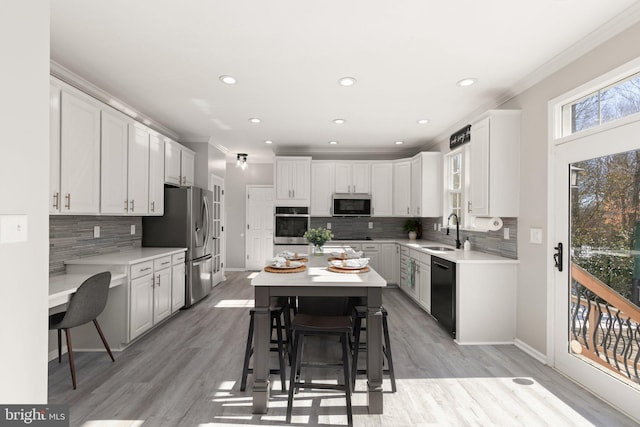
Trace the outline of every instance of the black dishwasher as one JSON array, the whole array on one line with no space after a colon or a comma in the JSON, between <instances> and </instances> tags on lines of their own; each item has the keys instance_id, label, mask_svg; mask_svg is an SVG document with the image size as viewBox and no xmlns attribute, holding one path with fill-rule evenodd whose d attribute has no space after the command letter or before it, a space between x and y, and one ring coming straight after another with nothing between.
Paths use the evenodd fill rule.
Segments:
<instances>
[{"instance_id":1,"label":"black dishwasher","mask_svg":"<svg viewBox=\"0 0 640 427\"><path fill-rule=\"evenodd\" d=\"M456 263L433 256L431 256L431 313L443 328L455 338L456 334Z\"/></svg>"}]
</instances>

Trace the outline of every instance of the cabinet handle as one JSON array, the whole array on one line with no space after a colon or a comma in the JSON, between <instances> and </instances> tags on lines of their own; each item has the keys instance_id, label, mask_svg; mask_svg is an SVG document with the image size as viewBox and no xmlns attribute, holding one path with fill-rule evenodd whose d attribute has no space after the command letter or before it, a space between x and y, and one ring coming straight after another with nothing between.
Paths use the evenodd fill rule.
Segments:
<instances>
[{"instance_id":1,"label":"cabinet handle","mask_svg":"<svg viewBox=\"0 0 640 427\"><path fill-rule=\"evenodd\" d=\"M141 272L150 270L151 268L152 267L147 267L145 268L144 268L140 270Z\"/></svg>"},{"instance_id":2,"label":"cabinet handle","mask_svg":"<svg viewBox=\"0 0 640 427\"><path fill-rule=\"evenodd\" d=\"M157 277L157 286L160 287L160 274L158 274Z\"/></svg>"},{"instance_id":3,"label":"cabinet handle","mask_svg":"<svg viewBox=\"0 0 640 427\"><path fill-rule=\"evenodd\" d=\"M292 190L293 198L295 198L295 189Z\"/></svg>"},{"instance_id":4,"label":"cabinet handle","mask_svg":"<svg viewBox=\"0 0 640 427\"><path fill-rule=\"evenodd\" d=\"M54 201L53 206L55 209L59 209L59 192L57 192L53 195Z\"/></svg>"},{"instance_id":5,"label":"cabinet handle","mask_svg":"<svg viewBox=\"0 0 640 427\"><path fill-rule=\"evenodd\" d=\"M410 214L410 207L407 207L407 214Z\"/></svg>"},{"instance_id":6,"label":"cabinet handle","mask_svg":"<svg viewBox=\"0 0 640 427\"><path fill-rule=\"evenodd\" d=\"M472 202L470 201L468 201L468 213L471 213L472 207Z\"/></svg>"},{"instance_id":7,"label":"cabinet handle","mask_svg":"<svg viewBox=\"0 0 640 427\"><path fill-rule=\"evenodd\" d=\"M346 192L351 193L351 187L352 186L348 185L348 191Z\"/></svg>"},{"instance_id":8,"label":"cabinet handle","mask_svg":"<svg viewBox=\"0 0 640 427\"><path fill-rule=\"evenodd\" d=\"M151 203L151 212L155 212L154 205L155 202L153 200Z\"/></svg>"},{"instance_id":9,"label":"cabinet handle","mask_svg":"<svg viewBox=\"0 0 640 427\"><path fill-rule=\"evenodd\" d=\"M125 200L124 203L124 211L127 212L128 212L128 200Z\"/></svg>"},{"instance_id":10,"label":"cabinet handle","mask_svg":"<svg viewBox=\"0 0 640 427\"><path fill-rule=\"evenodd\" d=\"M417 214L420 215L420 206L418 206L417 209Z\"/></svg>"},{"instance_id":11,"label":"cabinet handle","mask_svg":"<svg viewBox=\"0 0 640 427\"><path fill-rule=\"evenodd\" d=\"M70 193L67 193L66 197L65 195L66 202L67 200L65 207L66 208L70 210L70 197L71 199Z\"/></svg>"},{"instance_id":12,"label":"cabinet handle","mask_svg":"<svg viewBox=\"0 0 640 427\"><path fill-rule=\"evenodd\" d=\"M166 265L170 263L170 261L165 261L167 262L162 262L161 265Z\"/></svg>"},{"instance_id":13,"label":"cabinet handle","mask_svg":"<svg viewBox=\"0 0 640 427\"><path fill-rule=\"evenodd\" d=\"M134 202L136 201L132 200L130 201L131 209L130 208L131 212L134 212Z\"/></svg>"}]
</instances>

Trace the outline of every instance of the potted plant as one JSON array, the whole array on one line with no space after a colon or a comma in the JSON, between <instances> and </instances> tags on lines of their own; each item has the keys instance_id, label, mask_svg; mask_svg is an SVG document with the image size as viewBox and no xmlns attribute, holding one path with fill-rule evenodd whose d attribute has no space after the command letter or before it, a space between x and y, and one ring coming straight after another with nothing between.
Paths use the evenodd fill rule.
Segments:
<instances>
[{"instance_id":1,"label":"potted plant","mask_svg":"<svg viewBox=\"0 0 640 427\"><path fill-rule=\"evenodd\" d=\"M415 240L420 232L421 232L421 224L419 220L415 219L407 219L404 224L404 231L407 232L410 240Z\"/></svg>"},{"instance_id":2,"label":"potted plant","mask_svg":"<svg viewBox=\"0 0 640 427\"><path fill-rule=\"evenodd\" d=\"M315 229L311 228L303 235L313 246L313 251L314 255L322 255L323 251L322 246L329 240L333 239L334 235L331 231L325 228L320 227Z\"/></svg>"}]
</instances>

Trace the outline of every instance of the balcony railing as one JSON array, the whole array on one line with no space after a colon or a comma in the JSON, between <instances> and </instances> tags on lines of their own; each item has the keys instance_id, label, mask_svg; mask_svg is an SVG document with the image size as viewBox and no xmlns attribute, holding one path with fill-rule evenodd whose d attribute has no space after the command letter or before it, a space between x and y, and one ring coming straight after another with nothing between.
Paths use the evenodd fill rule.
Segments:
<instances>
[{"instance_id":1,"label":"balcony railing","mask_svg":"<svg viewBox=\"0 0 640 427\"><path fill-rule=\"evenodd\" d=\"M572 352L583 356L602 366L623 376L635 383L640 383L640 309L575 263L571 263L572 278L570 335Z\"/></svg>"}]
</instances>

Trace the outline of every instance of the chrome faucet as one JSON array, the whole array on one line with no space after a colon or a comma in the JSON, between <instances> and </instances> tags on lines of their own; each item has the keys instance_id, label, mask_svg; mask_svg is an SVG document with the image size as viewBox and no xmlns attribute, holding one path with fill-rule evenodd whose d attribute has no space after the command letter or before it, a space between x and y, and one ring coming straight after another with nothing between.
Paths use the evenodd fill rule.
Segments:
<instances>
[{"instance_id":1,"label":"chrome faucet","mask_svg":"<svg viewBox=\"0 0 640 427\"><path fill-rule=\"evenodd\" d=\"M456 245L456 249L460 249L461 248L461 244L459 232L459 219L457 215L458 214L453 213L449 215L447 222L447 228L446 235L449 235L450 232L449 225L451 217L454 216L456 220L456 239L455 243Z\"/></svg>"}]
</instances>

